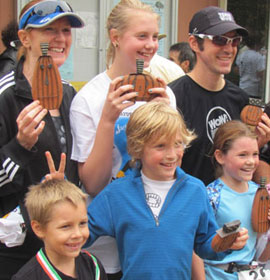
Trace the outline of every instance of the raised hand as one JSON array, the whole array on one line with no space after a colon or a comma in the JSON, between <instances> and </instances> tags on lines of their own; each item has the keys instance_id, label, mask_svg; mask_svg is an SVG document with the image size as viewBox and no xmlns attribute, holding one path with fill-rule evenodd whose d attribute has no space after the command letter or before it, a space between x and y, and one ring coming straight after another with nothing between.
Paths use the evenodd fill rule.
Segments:
<instances>
[{"instance_id":1,"label":"raised hand","mask_svg":"<svg viewBox=\"0 0 270 280\"><path fill-rule=\"evenodd\" d=\"M42 107L39 103L39 101L34 101L23 109L18 116L16 121L17 123L18 131L17 136L17 140L21 146L28 150L31 150L38 140L39 135L40 135L44 128L45 124L45 122L41 120L44 118L48 111Z\"/></svg>"},{"instance_id":2,"label":"raised hand","mask_svg":"<svg viewBox=\"0 0 270 280\"><path fill-rule=\"evenodd\" d=\"M60 179L58 180L64 179L65 175L66 158L66 154L64 153L61 154L61 158L58 171L56 170L54 162L50 152L46 150L45 154L47 161L50 173L46 175L45 174L45 178L42 182L54 179Z\"/></svg>"},{"instance_id":3,"label":"raised hand","mask_svg":"<svg viewBox=\"0 0 270 280\"><path fill-rule=\"evenodd\" d=\"M102 113L102 119L105 119L113 123L116 121L122 111L128 107L134 105L134 101L129 100L137 96L137 92L132 92L125 94L124 93L128 91L133 90L133 86L131 85L123 85L116 89L116 86L118 82L120 82L123 77L118 77L113 80L110 85L109 88L106 100L105 99L104 107Z\"/></svg>"},{"instance_id":4,"label":"raised hand","mask_svg":"<svg viewBox=\"0 0 270 280\"><path fill-rule=\"evenodd\" d=\"M170 104L170 100L168 94L166 92L166 86L167 86L165 81L161 78L157 78L157 79L162 85L161 87L153 88L149 90L150 94L157 94L161 95L157 97L152 100L152 101L156 101L163 102L167 104Z\"/></svg>"},{"instance_id":5,"label":"raised hand","mask_svg":"<svg viewBox=\"0 0 270 280\"><path fill-rule=\"evenodd\" d=\"M258 136L258 143L259 147L263 147L264 145L270 141L270 119L266 113L265 113L261 116L261 120L258 124L256 128L256 129Z\"/></svg>"}]
</instances>

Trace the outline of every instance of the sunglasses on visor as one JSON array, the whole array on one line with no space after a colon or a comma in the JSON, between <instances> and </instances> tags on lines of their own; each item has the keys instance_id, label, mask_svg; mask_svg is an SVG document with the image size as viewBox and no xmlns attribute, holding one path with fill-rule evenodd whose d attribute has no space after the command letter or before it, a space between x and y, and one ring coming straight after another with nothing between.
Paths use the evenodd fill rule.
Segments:
<instances>
[{"instance_id":1,"label":"sunglasses on visor","mask_svg":"<svg viewBox=\"0 0 270 280\"><path fill-rule=\"evenodd\" d=\"M41 17L57 12L73 12L72 8L65 2L63 1L45 1L37 4L30 8L23 14L19 23L19 29L22 29L26 27L30 18L35 15Z\"/></svg>"},{"instance_id":2,"label":"sunglasses on visor","mask_svg":"<svg viewBox=\"0 0 270 280\"><path fill-rule=\"evenodd\" d=\"M224 46L230 43L231 43L233 47L234 47L238 46L241 42L242 40L242 36L237 36L232 38L220 35L216 35L198 34L189 34L195 36L196 36L202 39L208 38L209 39L213 42L212 43L218 46Z\"/></svg>"}]
</instances>

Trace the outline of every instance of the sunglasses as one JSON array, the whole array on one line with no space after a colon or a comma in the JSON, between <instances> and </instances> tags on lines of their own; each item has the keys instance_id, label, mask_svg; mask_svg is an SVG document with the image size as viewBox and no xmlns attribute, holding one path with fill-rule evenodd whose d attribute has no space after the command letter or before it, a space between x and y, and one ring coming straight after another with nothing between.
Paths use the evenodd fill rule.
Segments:
<instances>
[{"instance_id":1,"label":"sunglasses","mask_svg":"<svg viewBox=\"0 0 270 280\"><path fill-rule=\"evenodd\" d=\"M198 34L190 34L196 36L202 39L208 38L209 39L213 42L212 43L218 46L224 46L231 43L233 47L239 46L242 40L242 36L237 36L232 38L220 35L216 35Z\"/></svg>"},{"instance_id":2,"label":"sunglasses","mask_svg":"<svg viewBox=\"0 0 270 280\"><path fill-rule=\"evenodd\" d=\"M62 1L45 1L37 4L28 9L22 16L19 25L19 29L22 29L26 27L30 18L35 15L41 17L43 17L56 12L73 12L72 8L66 2Z\"/></svg>"}]
</instances>

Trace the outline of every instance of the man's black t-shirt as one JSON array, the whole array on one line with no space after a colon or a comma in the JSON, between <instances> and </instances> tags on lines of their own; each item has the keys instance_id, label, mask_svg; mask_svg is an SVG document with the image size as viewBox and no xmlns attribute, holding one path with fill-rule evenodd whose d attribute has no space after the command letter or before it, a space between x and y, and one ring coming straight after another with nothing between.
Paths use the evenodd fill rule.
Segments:
<instances>
[{"instance_id":1,"label":"man's black t-shirt","mask_svg":"<svg viewBox=\"0 0 270 280\"><path fill-rule=\"evenodd\" d=\"M223 89L217 92L213 92L206 90L193 81L188 75L186 75L169 84L175 95L178 109L182 112L184 119L188 128L195 131L197 138L191 143L191 147L187 148L184 154L182 162L182 167L184 171L202 180L207 185L215 179L213 166L209 155L213 140L214 135L219 126L231 120L240 119L240 113L244 106L248 104L248 95L240 88L227 80Z\"/></svg>"}]
</instances>

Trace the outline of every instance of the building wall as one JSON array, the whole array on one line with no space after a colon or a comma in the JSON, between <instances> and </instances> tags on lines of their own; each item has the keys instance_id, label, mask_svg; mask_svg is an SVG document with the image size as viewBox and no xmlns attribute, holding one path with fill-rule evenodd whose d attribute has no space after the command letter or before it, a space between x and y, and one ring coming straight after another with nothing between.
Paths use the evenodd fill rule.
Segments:
<instances>
[{"instance_id":1,"label":"building wall","mask_svg":"<svg viewBox=\"0 0 270 280\"><path fill-rule=\"evenodd\" d=\"M211 5L218 6L219 2L218 0L202 0L198 1L196 0L179 0L179 10L178 15L179 21L178 19L179 24L178 29L178 41L186 41L188 38L188 25L191 18L194 13L200 9L207 6ZM0 32L4 28L9 21L16 18L17 13L16 9L17 5L17 0L0 0ZM5 49L0 39L0 53Z\"/></svg>"},{"instance_id":2,"label":"building wall","mask_svg":"<svg viewBox=\"0 0 270 280\"><path fill-rule=\"evenodd\" d=\"M178 19L179 24L178 29L178 40L179 42L183 41L187 41L188 37L188 29L189 23L194 13L203 8L209 6L219 6L219 1L217 0L199 0L201 1L193 0L179 0L178 11Z\"/></svg>"},{"instance_id":3,"label":"building wall","mask_svg":"<svg viewBox=\"0 0 270 280\"><path fill-rule=\"evenodd\" d=\"M7 23L16 18L16 6L17 1L15 0L0 0L0 31L2 32L3 28L4 29L7 24ZM5 49L3 44L1 39L0 41L0 54Z\"/></svg>"}]
</instances>

